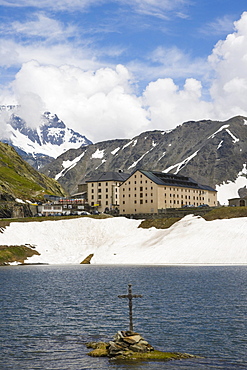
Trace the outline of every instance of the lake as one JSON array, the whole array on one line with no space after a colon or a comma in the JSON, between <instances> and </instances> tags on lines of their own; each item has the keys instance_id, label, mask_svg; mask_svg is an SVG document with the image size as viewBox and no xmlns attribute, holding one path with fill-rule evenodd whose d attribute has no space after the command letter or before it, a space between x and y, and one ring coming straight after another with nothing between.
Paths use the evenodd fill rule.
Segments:
<instances>
[{"instance_id":1,"label":"lake","mask_svg":"<svg viewBox=\"0 0 247 370\"><path fill-rule=\"evenodd\" d=\"M9 266L0 268L0 294L1 298L0 321L0 369L12 369L16 370L37 369L77 370L84 369L118 369L122 370L153 369L225 369L247 369L247 266L241 266L183 266L179 267L159 266L106 266L84 265L41 265L37 266ZM88 341L111 341L117 330L128 330L128 300L117 297L121 294L127 294L128 283L132 283L133 294L143 294L142 298L133 299L134 330L138 332L152 345L159 350L191 353L204 358L165 362L116 363L104 358L92 358L86 355L89 351L84 344Z\"/></svg>"}]
</instances>

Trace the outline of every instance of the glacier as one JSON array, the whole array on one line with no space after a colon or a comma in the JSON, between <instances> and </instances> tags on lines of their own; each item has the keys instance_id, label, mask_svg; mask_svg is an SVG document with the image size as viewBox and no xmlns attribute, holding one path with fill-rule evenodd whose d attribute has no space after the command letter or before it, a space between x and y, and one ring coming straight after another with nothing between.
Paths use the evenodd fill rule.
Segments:
<instances>
[{"instance_id":1,"label":"glacier","mask_svg":"<svg viewBox=\"0 0 247 370\"><path fill-rule=\"evenodd\" d=\"M247 217L209 221L205 221L201 216L187 215L168 229L157 229L153 227L148 229L138 228L142 220L127 219L123 217L100 219L85 217L67 220L32 222L27 223L13 222L0 232L0 245L32 245L41 255L28 258L28 263L67 264L78 264L90 254L94 254L90 264L99 264L170 265L247 265Z\"/></svg>"}]
</instances>

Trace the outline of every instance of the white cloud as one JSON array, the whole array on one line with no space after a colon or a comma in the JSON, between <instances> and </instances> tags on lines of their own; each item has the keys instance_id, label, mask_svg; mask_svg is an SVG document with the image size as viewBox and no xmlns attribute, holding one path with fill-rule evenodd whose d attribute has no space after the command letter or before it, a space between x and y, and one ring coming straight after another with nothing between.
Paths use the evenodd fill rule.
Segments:
<instances>
[{"instance_id":1,"label":"white cloud","mask_svg":"<svg viewBox=\"0 0 247 370\"><path fill-rule=\"evenodd\" d=\"M35 0L0 0L0 6L17 7L33 7L42 9L46 8L50 9L72 11L75 9L84 9L92 5L94 6L104 2L104 0L56 0L58 1L42 0L37 1Z\"/></svg>"},{"instance_id":2,"label":"white cloud","mask_svg":"<svg viewBox=\"0 0 247 370\"><path fill-rule=\"evenodd\" d=\"M183 122L189 120L197 120L209 118L212 108L212 104L201 99L201 93L202 87L200 81L193 79L187 79L182 89L177 86L172 79L160 79L154 82L151 82L147 87L144 93L144 97L146 105L148 108L149 116L153 127L161 129L170 129Z\"/></svg>"},{"instance_id":3,"label":"white cloud","mask_svg":"<svg viewBox=\"0 0 247 370\"><path fill-rule=\"evenodd\" d=\"M33 7L41 9L49 9L60 10L73 11L76 9L84 10L91 6L94 6L107 3L109 0L58 0L55 2L48 0L19 0L18 2L15 0L0 0L0 6L17 7ZM125 5L129 5L133 8L140 13L159 17L160 18L166 18L167 12L179 9L178 16L184 17L184 13L180 10L183 8L183 5L189 4L192 2L189 0L113 0L112 2L119 4Z\"/></svg>"},{"instance_id":4,"label":"white cloud","mask_svg":"<svg viewBox=\"0 0 247 370\"><path fill-rule=\"evenodd\" d=\"M240 20L234 23L235 27L235 32L228 35L226 39L218 42L209 58L209 62L214 70L215 72L215 78L212 84L211 90L211 96L214 101L215 113L219 118L225 118L226 114L231 116L233 115L240 114L247 115L247 106L246 102L247 86L247 12L244 12Z\"/></svg>"},{"instance_id":5,"label":"white cloud","mask_svg":"<svg viewBox=\"0 0 247 370\"><path fill-rule=\"evenodd\" d=\"M165 77L154 80L148 84L139 96L135 95L134 86L135 79L138 74L147 77L151 68L142 65L130 65L135 74L131 75L130 70L121 65L106 68L98 63L86 48L78 51L66 43L49 47L39 45L35 47L18 45L13 42L9 44L6 40L1 42L2 49L0 57L0 62L4 56L6 65L13 65L16 61L23 64L13 84L13 88L19 101L24 101L27 108L34 100L33 106L38 106L39 110L44 106L46 110L56 113L70 127L79 131L93 141L97 141L114 138L132 137L145 130L174 128L178 124L188 120L211 119L219 119L224 120L236 115L247 115L246 97L247 93L247 13L243 13L241 19L235 23L235 31L223 40L217 43L208 59L208 66L200 60L193 60L187 55L175 48L169 49L157 48L150 57L151 61L158 64L151 73ZM208 74L210 69L214 79L208 81L210 98L207 102L204 98L206 78L201 75ZM183 86L178 86L175 82L176 77L187 76ZM34 124L37 120L31 115L31 120ZM190 78L190 73L195 76L198 78ZM164 78L169 75L175 78Z\"/></svg>"},{"instance_id":6,"label":"white cloud","mask_svg":"<svg viewBox=\"0 0 247 370\"><path fill-rule=\"evenodd\" d=\"M192 2L188 0L118 0L118 2L129 5L133 8L139 13L165 19L169 18L169 13L174 11L177 16L181 18L186 18L185 12L182 12L183 6Z\"/></svg>"},{"instance_id":7,"label":"white cloud","mask_svg":"<svg viewBox=\"0 0 247 370\"><path fill-rule=\"evenodd\" d=\"M25 22L20 22L18 21L14 22L8 27L5 25L1 27L2 31L9 33L18 34L22 34L29 37L37 37L41 38L41 37L46 39L46 41L57 40L61 41L62 40L75 35L77 30L76 27L70 26L66 27L60 22L56 20L49 17L42 13L33 13L31 19Z\"/></svg>"},{"instance_id":8,"label":"white cloud","mask_svg":"<svg viewBox=\"0 0 247 370\"><path fill-rule=\"evenodd\" d=\"M233 31L234 27L233 21L234 22L233 16L226 15L221 18L218 18L215 20L214 21L202 26L200 30L201 33L207 35L212 35L210 34L219 35L226 34L232 31Z\"/></svg>"},{"instance_id":9,"label":"white cloud","mask_svg":"<svg viewBox=\"0 0 247 370\"><path fill-rule=\"evenodd\" d=\"M77 67L67 66L58 67L52 66L42 66L35 62L29 62L24 65L17 75L14 85L15 92L21 97L31 92L33 94L40 97L46 109L54 112L72 128L81 132L87 136L91 140L96 141L120 137L132 136L138 131L146 129L148 122L146 116L146 112L142 107L141 99L132 94L131 87L131 78L127 69L124 66L118 65L115 70L108 68L102 68L94 72L88 71L86 72Z\"/></svg>"}]
</instances>

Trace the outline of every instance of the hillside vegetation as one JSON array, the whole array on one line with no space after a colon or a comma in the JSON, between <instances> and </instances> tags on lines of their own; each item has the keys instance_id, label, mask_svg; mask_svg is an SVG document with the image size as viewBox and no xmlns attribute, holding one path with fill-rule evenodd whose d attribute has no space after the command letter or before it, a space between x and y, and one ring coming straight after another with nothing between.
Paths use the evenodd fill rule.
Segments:
<instances>
[{"instance_id":1,"label":"hillside vegetation","mask_svg":"<svg viewBox=\"0 0 247 370\"><path fill-rule=\"evenodd\" d=\"M13 148L7 144L0 142L0 186L1 200L11 200L11 197L32 200L43 200L44 194L53 194L61 196L66 195L64 190L58 182L40 173L23 160L21 156L19 156Z\"/></svg>"},{"instance_id":2,"label":"hillside vegetation","mask_svg":"<svg viewBox=\"0 0 247 370\"><path fill-rule=\"evenodd\" d=\"M23 245L21 246L0 246L0 266L2 266L7 265L12 262L18 262L23 264L28 257L32 257L34 255L39 255L39 252L38 252L30 247L28 247Z\"/></svg>"}]
</instances>

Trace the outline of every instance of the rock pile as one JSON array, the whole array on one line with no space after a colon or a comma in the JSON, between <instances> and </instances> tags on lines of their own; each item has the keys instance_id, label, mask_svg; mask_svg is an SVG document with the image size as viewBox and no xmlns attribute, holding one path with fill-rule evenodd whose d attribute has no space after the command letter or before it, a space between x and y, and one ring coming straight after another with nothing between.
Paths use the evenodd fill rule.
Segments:
<instances>
[{"instance_id":1,"label":"rock pile","mask_svg":"<svg viewBox=\"0 0 247 370\"><path fill-rule=\"evenodd\" d=\"M112 341L108 342L91 342L86 344L87 348L94 349L87 355L94 357L107 357L111 360L136 360L161 361L178 360L192 358L198 358L198 356L191 355L191 354L175 352L165 352L156 350L139 334L135 332L131 331L118 331Z\"/></svg>"},{"instance_id":2,"label":"rock pile","mask_svg":"<svg viewBox=\"0 0 247 370\"><path fill-rule=\"evenodd\" d=\"M124 355L125 353L130 351L144 353L153 351L154 349L141 335L132 331L118 331L114 338L114 340L109 342L109 346L108 351L109 357L119 356L120 355Z\"/></svg>"}]
</instances>

